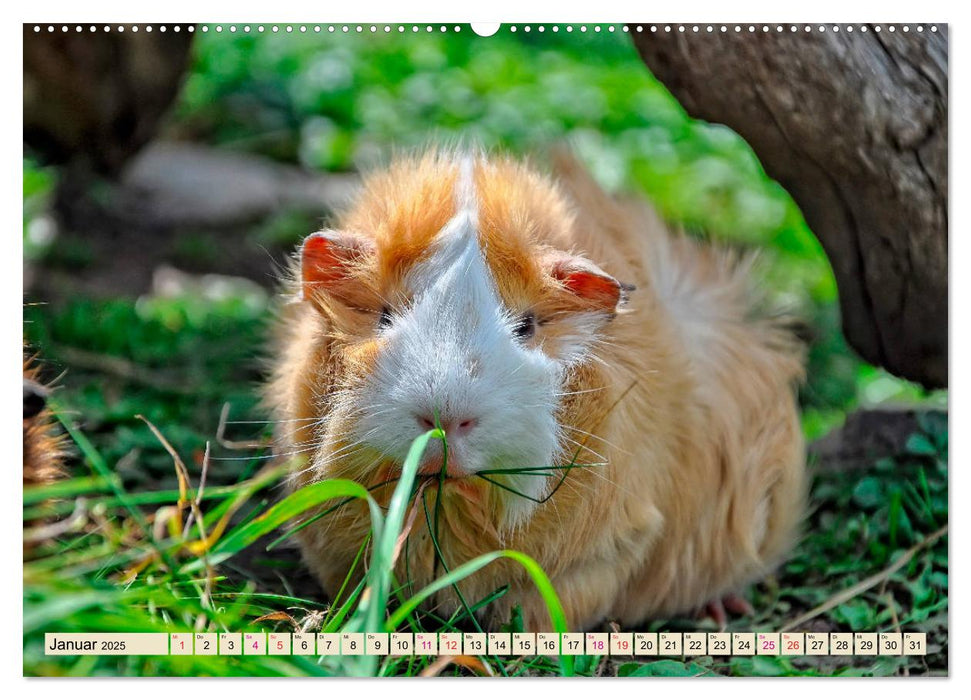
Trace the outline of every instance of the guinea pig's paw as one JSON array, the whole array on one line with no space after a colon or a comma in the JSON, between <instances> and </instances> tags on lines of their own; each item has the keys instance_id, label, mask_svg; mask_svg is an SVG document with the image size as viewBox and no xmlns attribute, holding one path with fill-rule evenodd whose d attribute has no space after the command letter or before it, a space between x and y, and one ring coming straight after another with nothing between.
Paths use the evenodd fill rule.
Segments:
<instances>
[{"instance_id":1,"label":"guinea pig's paw","mask_svg":"<svg viewBox=\"0 0 971 700\"><path fill-rule=\"evenodd\" d=\"M723 596L715 598L707 603L698 615L698 619L711 618L717 624L720 630L724 630L727 626L729 612L737 616L754 616L755 611L752 605L743 597L734 593L730 593Z\"/></svg>"}]
</instances>

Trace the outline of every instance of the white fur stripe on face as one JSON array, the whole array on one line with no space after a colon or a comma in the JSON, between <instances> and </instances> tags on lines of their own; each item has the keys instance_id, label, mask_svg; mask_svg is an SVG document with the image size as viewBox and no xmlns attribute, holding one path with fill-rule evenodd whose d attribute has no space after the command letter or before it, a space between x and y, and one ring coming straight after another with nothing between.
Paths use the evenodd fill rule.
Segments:
<instances>
[{"instance_id":1,"label":"white fur stripe on face","mask_svg":"<svg viewBox=\"0 0 971 700\"><path fill-rule=\"evenodd\" d=\"M535 467L552 464L560 438L554 415L563 377L561 366L539 349L524 346L513 337L511 319L503 304L480 241L473 157L457 162L458 174L454 190L455 213L431 243L429 255L411 270L405 281L413 298L383 333L384 341L361 404L382 407L380 413L361 417L358 434L383 453L403 460L413 440L428 427L422 417L434 416L444 424L474 423L474 429L448 437L451 459L467 474L493 468ZM510 486L529 497L503 497L502 525L509 528L525 521L537 500L547 493L548 479L518 475L509 477Z\"/></svg>"},{"instance_id":2,"label":"white fur stripe on face","mask_svg":"<svg viewBox=\"0 0 971 700\"><path fill-rule=\"evenodd\" d=\"M471 155L464 155L458 163L458 176L454 191L454 196L456 212L469 211L477 218L477 211L478 207L475 183L475 158Z\"/></svg>"},{"instance_id":3,"label":"white fur stripe on face","mask_svg":"<svg viewBox=\"0 0 971 700\"><path fill-rule=\"evenodd\" d=\"M408 281L416 300L412 319L415 325L435 337L456 343L467 350L474 350L483 343L496 342L498 337L506 335L503 309L495 287L495 282L484 256L479 238L476 195L474 177L474 159L465 156L458 165L459 171L454 192L456 212L434 240L432 253L422 264L416 267Z\"/></svg>"}]
</instances>

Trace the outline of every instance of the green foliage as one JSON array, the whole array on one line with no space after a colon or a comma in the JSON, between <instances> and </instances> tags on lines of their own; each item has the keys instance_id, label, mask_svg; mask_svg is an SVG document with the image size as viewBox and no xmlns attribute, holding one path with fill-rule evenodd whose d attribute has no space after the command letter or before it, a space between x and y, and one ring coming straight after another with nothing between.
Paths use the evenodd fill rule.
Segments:
<instances>
[{"instance_id":1,"label":"green foliage","mask_svg":"<svg viewBox=\"0 0 971 700\"><path fill-rule=\"evenodd\" d=\"M314 169L337 170L367 168L387 158L392 150L405 150L433 143L469 143L526 154L543 153L554 143L567 141L603 184L614 190L643 191L666 218L719 240L761 249L763 288L769 290L772 303L808 321L816 337L808 352L807 382L802 392L808 435L817 437L840 423L844 412L867 402L861 392L869 369L848 347L840 331L835 282L826 257L792 200L763 170L748 145L730 129L690 119L674 98L644 67L627 35L619 32L528 33L503 31L484 39L464 27L462 32L368 34L352 32L261 35L211 34L197 37L194 66L179 103L173 128L228 147L255 151ZM271 222L265 236L295 244L296 226L277 238ZM896 393L916 394L908 385L883 374L883 382L896 382Z\"/></svg>"},{"instance_id":2,"label":"green foliage","mask_svg":"<svg viewBox=\"0 0 971 700\"><path fill-rule=\"evenodd\" d=\"M23 250L24 260L35 260L41 257L49 246L53 236L53 223L46 214L56 179L55 175L50 168L41 168L34 160L24 157L23 162Z\"/></svg>"},{"instance_id":3,"label":"green foliage","mask_svg":"<svg viewBox=\"0 0 971 700\"><path fill-rule=\"evenodd\" d=\"M226 528L233 514L286 474L287 465L266 469L252 479L215 493L195 489L183 479L177 503L160 507L148 517L112 475L103 458L76 426L64 424L95 476L25 489L25 505L45 502L51 498L84 493L89 500L74 502L75 527L55 540L41 537L25 561L24 638L24 671L26 675L305 675L385 675L414 660L360 656L323 657L316 662L300 657L108 657L81 659L44 656L43 637L46 632L248 631L264 629L272 623L259 624L263 615L292 620L274 607L283 604L317 607L316 603L287 596L258 594L251 585L232 585L214 569L266 535L335 499L360 498L369 504L374 545L363 581L336 614L319 615L321 631L365 632L392 631L418 623L414 613L427 598L504 556L521 564L532 577L548 607L555 631L567 631L562 607L546 573L527 555L509 550L490 553L457 567L388 614L395 588L392 574L396 547L409 508L417 506L416 478L422 453L430 439L443 439L442 431L434 430L417 439L404 463L388 510L384 513L365 488L353 481L330 480L307 485L275 504ZM560 669L563 675L573 675L573 659L563 656ZM549 663L539 659L529 667L534 671ZM197 519L191 526L184 518L191 510ZM26 520L25 533L29 540L35 531ZM425 657L418 666L426 666L431 660Z\"/></svg>"},{"instance_id":4,"label":"green foliage","mask_svg":"<svg viewBox=\"0 0 971 700\"><path fill-rule=\"evenodd\" d=\"M907 453L895 460L884 460L865 470L818 473L811 489L811 514L804 535L790 560L784 564L777 576L751 591L757 618L731 621L729 631L778 630L801 614L822 605L841 592L852 589L912 553L908 561L850 599L827 608L812 621L793 630L868 631L924 631L934 643L928 657L841 658L837 657L732 657L726 660L708 657L679 660L620 663L617 675L692 675L789 676L874 676L943 673L948 633L948 542L939 532L948 521L947 420L927 415L918 433L909 437ZM711 630L710 622L666 620L652 622L652 629Z\"/></svg>"},{"instance_id":5,"label":"green foliage","mask_svg":"<svg viewBox=\"0 0 971 700\"><path fill-rule=\"evenodd\" d=\"M620 666L616 672L619 677L688 677L717 675L708 668L697 662L683 662L671 659L665 659L644 663L627 663ZM749 675L767 675L765 674L745 674Z\"/></svg>"},{"instance_id":6,"label":"green foliage","mask_svg":"<svg viewBox=\"0 0 971 700\"><path fill-rule=\"evenodd\" d=\"M195 63L178 108L175 127L217 143L260 152L316 169L339 170L366 167L387 156L390 148L405 149L436 143L471 143L523 153L545 150L551 144L568 139L608 187L644 187L667 217L735 240L762 243L771 239L780 250L819 257L819 249L787 194L767 178L748 146L729 129L689 119L669 93L645 69L628 37L620 33L530 34L504 32L482 39L465 27L461 33L356 34L248 35L213 34L197 37ZM824 280L814 280L820 294L833 294Z\"/></svg>"},{"instance_id":7,"label":"green foliage","mask_svg":"<svg viewBox=\"0 0 971 700\"><path fill-rule=\"evenodd\" d=\"M256 387L262 375L259 358L265 347L266 324L270 316L266 298L235 294L218 300L189 294L173 298L95 300L82 298L24 307L25 338L33 349L43 349L41 360L46 377L56 377L64 367L71 368L63 383L71 410L82 417L85 430L109 464L115 465L130 486L146 487L172 477L170 458L137 415L141 414L160 427L177 450L198 464L206 443L216 432L221 406L230 403L234 418L260 418L253 410L257 400ZM219 461L212 464L212 476L225 481L251 472L256 462Z\"/></svg>"}]
</instances>

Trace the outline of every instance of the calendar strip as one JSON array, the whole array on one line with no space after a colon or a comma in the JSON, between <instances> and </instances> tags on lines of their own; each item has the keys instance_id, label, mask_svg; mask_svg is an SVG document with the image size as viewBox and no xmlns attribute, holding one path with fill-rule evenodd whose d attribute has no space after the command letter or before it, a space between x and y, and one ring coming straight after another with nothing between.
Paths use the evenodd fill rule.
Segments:
<instances>
[{"instance_id":1,"label":"calendar strip","mask_svg":"<svg viewBox=\"0 0 971 700\"><path fill-rule=\"evenodd\" d=\"M178 632L174 633L45 633L45 655L98 656L102 655L321 656L436 656L445 655L542 656L566 656L589 655L639 657L746 656L922 656L927 654L926 633L905 632L901 633L732 632L500 633L285 633L278 632L205 633Z\"/></svg>"}]
</instances>

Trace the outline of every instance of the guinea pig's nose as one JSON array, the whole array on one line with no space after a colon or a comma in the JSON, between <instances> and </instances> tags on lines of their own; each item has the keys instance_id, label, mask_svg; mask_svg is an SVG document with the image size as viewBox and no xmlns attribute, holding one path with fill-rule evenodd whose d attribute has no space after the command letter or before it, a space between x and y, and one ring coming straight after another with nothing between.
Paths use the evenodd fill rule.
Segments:
<instances>
[{"instance_id":1,"label":"guinea pig's nose","mask_svg":"<svg viewBox=\"0 0 971 700\"><path fill-rule=\"evenodd\" d=\"M439 417L438 423L444 431L446 435L446 439L450 436L461 436L466 435L474 429L478 422L476 418L468 416L456 418L444 417ZM420 426L424 430L430 430L436 427L436 423L433 416L419 414L416 418Z\"/></svg>"}]
</instances>

